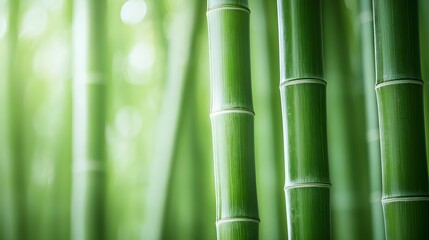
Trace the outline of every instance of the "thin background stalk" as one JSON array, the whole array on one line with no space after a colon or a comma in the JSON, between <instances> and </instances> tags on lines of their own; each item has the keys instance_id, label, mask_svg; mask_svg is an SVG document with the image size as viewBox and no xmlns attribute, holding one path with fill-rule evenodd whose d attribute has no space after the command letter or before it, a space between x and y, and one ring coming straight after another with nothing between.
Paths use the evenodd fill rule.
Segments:
<instances>
[{"instance_id":1,"label":"thin background stalk","mask_svg":"<svg viewBox=\"0 0 429 240\"><path fill-rule=\"evenodd\" d=\"M254 9L251 16L251 40L252 58L252 75L254 80L252 81L255 99L255 111L258 112L258 117L255 121L255 153L257 168L257 179L259 210L261 219L263 219L260 224L260 239L283 239L287 238L286 220L285 217L284 194L280 191L284 177L284 167L282 141L282 136L281 132L276 130L281 128L281 112L278 87L279 72L277 22L276 5L274 1L262 1L256 0L249 3Z\"/></svg>"},{"instance_id":2,"label":"thin background stalk","mask_svg":"<svg viewBox=\"0 0 429 240\"><path fill-rule=\"evenodd\" d=\"M425 0L419 0L419 15L420 37L421 61L422 77L424 81L424 106L425 120L426 142L426 146L428 165L428 170L429 168L429 124L429 43L429 13L428 15L429 9L429 1Z\"/></svg>"},{"instance_id":3,"label":"thin background stalk","mask_svg":"<svg viewBox=\"0 0 429 240\"><path fill-rule=\"evenodd\" d=\"M361 0L359 3L359 10L360 36L362 63L362 75L364 83L365 95L366 121L366 135L368 148L368 152L370 187L370 194L372 221L373 226L372 230L373 234L373 239L384 239L384 224L381 200L381 192L382 188L381 179L381 163L379 130L378 121L376 95L374 90L375 84L374 44L373 23L372 4L372 0Z\"/></svg>"},{"instance_id":4,"label":"thin background stalk","mask_svg":"<svg viewBox=\"0 0 429 240\"><path fill-rule=\"evenodd\" d=\"M1 41L0 69L1 73L0 78L0 108L2 112L0 115L1 132L0 130L0 172L2 177L0 181L1 194L0 201L0 210L3 214L0 214L0 239L18 239L22 236L18 230L21 226L20 221L24 219L22 215L24 209L22 205L23 200L19 193L21 187L16 183L16 175L20 176L17 170L19 170L18 166L19 160L17 161L14 151L13 134L15 134L13 123L15 114L13 109L15 104L13 87L16 83L14 78L16 47L16 43L18 32L19 6L19 1L8 1L1 7L5 6L4 14L8 13L8 27L6 33Z\"/></svg>"},{"instance_id":5,"label":"thin background stalk","mask_svg":"<svg viewBox=\"0 0 429 240\"><path fill-rule=\"evenodd\" d=\"M73 158L71 228L72 239L103 239L105 235L105 119L105 85L109 74L106 60L108 55L106 40L106 20L107 0L75 0L73 8L73 91Z\"/></svg>"},{"instance_id":6,"label":"thin background stalk","mask_svg":"<svg viewBox=\"0 0 429 240\"><path fill-rule=\"evenodd\" d=\"M333 184L332 195L333 237L337 239L353 239L370 238L372 229L370 207L368 158L365 129L364 90L360 72L360 61L354 62L353 56L359 56L358 34L357 27L352 20L357 14L357 4L346 6L344 1L324 1L325 16L325 51L326 75L329 80L329 86L327 90L328 114L328 135L331 179Z\"/></svg>"},{"instance_id":7,"label":"thin background stalk","mask_svg":"<svg viewBox=\"0 0 429 240\"><path fill-rule=\"evenodd\" d=\"M194 66L190 65L191 54L193 53L192 47L196 44L198 29L202 21L197 21L199 13L203 12L204 6L204 2L198 0L192 10L191 16L188 12L183 12L175 17L186 18L191 22L190 28L185 28L181 36L177 38L171 39L169 47L170 51L169 57L167 81L163 104L159 118L157 136L154 149L149 181L148 194L146 198L146 207L144 213L146 217L145 224L148 239L160 239L162 235L166 204L169 188L171 169L174 163L178 142L178 128L183 120L184 103L184 99L189 88L190 80L189 73Z\"/></svg>"}]
</instances>

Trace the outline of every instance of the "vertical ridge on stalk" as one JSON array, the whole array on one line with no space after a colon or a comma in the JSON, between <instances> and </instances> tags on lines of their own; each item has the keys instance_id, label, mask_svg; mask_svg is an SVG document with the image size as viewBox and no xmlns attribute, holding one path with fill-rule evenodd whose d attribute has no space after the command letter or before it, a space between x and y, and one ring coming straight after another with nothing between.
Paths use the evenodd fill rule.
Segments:
<instances>
[{"instance_id":1,"label":"vertical ridge on stalk","mask_svg":"<svg viewBox=\"0 0 429 240\"><path fill-rule=\"evenodd\" d=\"M208 8L207 12L209 36L210 70L211 76L211 118L213 138L213 147L215 167L215 179L217 214L217 239L257 239L259 220L256 193L256 187L254 153L254 118L251 87L250 68L249 17L250 11L246 0L208 0Z\"/></svg>"},{"instance_id":2,"label":"vertical ridge on stalk","mask_svg":"<svg viewBox=\"0 0 429 240\"><path fill-rule=\"evenodd\" d=\"M326 115L326 83L324 78L322 34L322 12L320 0L278 0L278 10L279 32L281 80L280 87L282 106L284 137L286 178L285 186L288 232L289 239L331 239L330 186L327 146Z\"/></svg>"},{"instance_id":3,"label":"vertical ridge on stalk","mask_svg":"<svg viewBox=\"0 0 429 240\"><path fill-rule=\"evenodd\" d=\"M425 140L423 104L423 84L421 77L419 43L418 4L417 0L375 0L373 4L377 83L376 90L380 128L383 192L383 204L386 239L422 239L428 236L429 230L426 223L429 215L429 192L427 162Z\"/></svg>"}]
</instances>

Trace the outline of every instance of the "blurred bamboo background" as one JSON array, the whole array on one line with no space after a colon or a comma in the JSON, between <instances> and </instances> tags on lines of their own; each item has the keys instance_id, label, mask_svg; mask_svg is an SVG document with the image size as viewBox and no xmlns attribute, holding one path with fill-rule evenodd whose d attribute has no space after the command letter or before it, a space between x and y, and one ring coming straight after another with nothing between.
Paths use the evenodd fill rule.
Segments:
<instances>
[{"instance_id":1,"label":"blurred bamboo background","mask_svg":"<svg viewBox=\"0 0 429 240\"><path fill-rule=\"evenodd\" d=\"M106 32L102 41L94 40L90 46L99 48L92 61L105 61L104 100L91 108L104 108L105 112L97 126L104 126L104 171L103 190L97 191L95 204L102 204L103 215L96 215L103 224L97 231L101 231L104 239L216 239L216 216L212 140L210 121L210 95L208 38L205 0L87 0L94 4L93 12L104 11ZM73 62L79 61L76 51L83 48L73 39L86 32L91 24L95 30L100 18L76 7L77 0L0 0L0 239L68 239L72 238L72 192L73 160L72 140L76 137L72 127L77 111L72 111L75 100L81 96L73 92L73 82L77 75ZM328 143L331 183L332 239L384 239L381 206L381 179L379 138L374 86L375 78L372 25L371 0L323 0L323 11L325 75L327 84ZM250 44L253 99L255 114L255 154L259 217L259 235L261 239L287 239L284 191L284 149L281 119L279 80L279 44L276 1L249 0L250 16ZM419 0L419 10L421 58L423 80L429 79L429 0ZM429 85L425 83L426 137L429 135ZM79 21L77 10L89 16L88 22ZM102 1L106 8L99 7Z\"/></svg>"}]
</instances>

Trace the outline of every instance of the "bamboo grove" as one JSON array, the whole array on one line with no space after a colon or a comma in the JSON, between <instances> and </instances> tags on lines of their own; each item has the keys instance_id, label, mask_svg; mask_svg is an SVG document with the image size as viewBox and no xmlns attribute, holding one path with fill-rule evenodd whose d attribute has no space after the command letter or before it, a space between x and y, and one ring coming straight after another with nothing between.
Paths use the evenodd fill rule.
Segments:
<instances>
[{"instance_id":1,"label":"bamboo grove","mask_svg":"<svg viewBox=\"0 0 429 240\"><path fill-rule=\"evenodd\" d=\"M50 0L0 0L0 240L51 239L269 239L427 239L429 235L429 150L429 1L423 0Z\"/></svg>"}]
</instances>

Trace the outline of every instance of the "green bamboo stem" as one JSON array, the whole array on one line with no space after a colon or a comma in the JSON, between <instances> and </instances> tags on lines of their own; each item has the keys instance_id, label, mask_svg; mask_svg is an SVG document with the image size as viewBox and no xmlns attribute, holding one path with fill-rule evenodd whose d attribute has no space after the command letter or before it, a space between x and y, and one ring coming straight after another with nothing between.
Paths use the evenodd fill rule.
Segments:
<instances>
[{"instance_id":1,"label":"green bamboo stem","mask_svg":"<svg viewBox=\"0 0 429 240\"><path fill-rule=\"evenodd\" d=\"M367 151L367 146L365 136L365 119L363 83L360 78L359 68L353 68L353 56L358 56L358 47L356 27L351 20L355 15L353 5L348 9L343 1L324 1L325 20L325 63L326 75L329 80L329 86L327 90L329 159L332 185L332 205L333 239L368 239L371 235L371 221Z\"/></svg>"},{"instance_id":2,"label":"green bamboo stem","mask_svg":"<svg viewBox=\"0 0 429 240\"><path fill-rule=\"evenodd\" d=\"M6 45L2 40L0 43L0 98L0 110L5 113L0 114L0 133L0 176L3 176L0 179L0 212L3 212L0 215L0 239L16 239L16 230L17 230L15 217L14 184L13 179L14 181L13 165L10 142L10 135L8 114L3 114L9 112L9 97L8 84L6 75L7 71L5 67L6 63L4 60L7 58L8 52Z\"/></svg>"},{"instance_id":3,"label":"green bamboo stem","mask_svg":"<svg viewBox=\"0 0 429 240\"><path fill-rule=\"evenodd\" d=\"M211 117L213 141L213 150L215 166L215 180L217 219L216 226L218 239L258 239L259 221L256 188L254 153L254 116L252 98L250 67L249 16L250 11L246 0L209 0L207 13L208 23L211 84Z\"/></svg>"},{"instance_id":4,"label":"green bamboo stem","mask_svg":"<svg viewBox=\"0 0 429 240\"><path fill-rule=\"evenodd\" d=\"M283 139L283 133L277 130L282 128L282 114L280 98L280 93L278 83L278 77L280 76L279 41L277 10L277 2L273 1L265 1L266 16L267 16L266 26L269 30L268 33L269 39L268 46L270 60L275 61L270 64L270 71L272 79L271 84L271 95L270 103L273 115L272 120L272 125L276 130L274 135L275 139L276 163L277 172L276 177L276 181L277 189L282 189L284 186L285 173ZM280 229L279 237L282 239L287 239L286 207L285 203L286 201L284 191L277 191L276 197L279 199L278 206L278 211L283 214L278 215L279 219L277 220L281 226L286 226Z\"/></svg>"},{"instance_id":5,"label":"green bamboo stem","mask_svg":"<svg viewBox=\"0 0 429 240\"><path fill-rule=\"evenodd\" d=\"M424 104L425 124L426 138L429 139L429 47L427 43L429 42L429 1L423 0L419 0L419 15L420 37L421 59L422 75L424 82ZM428 165L429 170L429 141L426 140L426 144Z\"/></svg>"},{"instance_id":6,"label":"green bamboo stem","mask_svg":"<svg viewBox=\"0 0 429 240\"><path fill-rule=\"evenodd\" d=\"M188 19L191 23L190 27L186 28L183 35L174 39L169 43L170 59L168 67L167 83L161 111L157 128L157 135L150 173L148 192L148 196L144 213L146 217L145 226L147 230L146 235L146 239L160 239L163 235L163 226L165 215L165 211L170 184L170 177L171 169L174 164L176 151L178 146L178 130L183 120L183 113L185 109L184 100L191 83L192 84L190 76L194 66L191 64L190 60L195 57L192 47L196 45L198 31L202 23L199 21L198 14L202 12L204 8L204 2L197 1L191 14ZM186 13L181 13L182 16L176 15L179 19Z\"/></svg>"},{"instance_id":7,"label":"green bamboo stem","mask_svg":"<svg viewBox=\"0 0 429 240\"><path fill-rule=\"evenodd\" d=\"M53 215L50 226L54 226L54 229L50 231L51 235L51 239L69 239L71 235L71 184L72 175L70 170L72 166L72 83L72 56L70 55L67 60L68 66L65 74L66 76L63 91L65 95L62 95L63 101L61 105L62 110L61 115L62 119L60 128L61 130L59 136L60 140L55 155L56 159L61 159L61 161L55 161L55 167L54 188L53 193L50 197L54 207ZM73 12L73 0L67 0L63 10L65 16L63 24L64 28L72 30ZM72 48L72 36L70 30L67 39L67 45Z\"/></svg>"},{"instance_id":8,"label":"green bamboo stem","mask_svg":"<svg viewBox=\"0 0 429 240\"><path fill-rule=\"evenodd\" d=\"M162 235L162 239L170 239L179 237L185 239L203 239L204 230L201 219L205 217L200 213L206 209L201 209L201 204L204 202L201 195L204 193L204 187L200 187L203 182L199 177L204 168L199 167L203 163L199 147L199 143L195 135L198 131L196 113L195 114L197 100L195 97L196 74L198 66L197 56L198 51L195 47L198 44L201 33L204 15L205 1L199 1L194 8L194 16L192 25L191 38L188 44L195 48L189 48L189 58L186 65L184 78L185 82L178 122L177 134L172 158L170 176L166 196L165 217Z\"/></svg>"},{"instance_id":9,"label":"green bamboo stem","mask_svg":"<svg viewBox=\"0 0 429 240\"><path fill-rule=\"evenodd\" d=\"M28 230L27 205L26 198L27 200L26 175L27 170L24 157L25 149L23 138L23 123L22 119L23 99L23 89L22 82L18 75L20 71L18 61L18 40L20 20L20 5L21 1L17 0L8 1L9 9L7 41L8 55L6 70L6 79L8 86L8 121L10 149L10 158L12 162L13 180L13 192L15 220L16 222L15 237L18 239L26 239Z\"/></svg>"},{"instance_id":10,"label":"green bamboo stem","mask_svg":"<svg viewBox=\"0 0 429 240\"><path fill-rule=\"evenodd\" d=\"M373 4L375 43L377 80L376 90L380 128L383 193L383 205L386 239L425 239L429 234L427 223L429 212L429 195L425 140L423 104L423 83L421 79L419 48L418 5L416 0L375 0Z\"/></svg>"},{"instance_id":11,"label":"green bamboo stem","mask_svg":"<svg viewBox=\"0 0 429 240\"><path fill-rule=\"evenodd\" d=\"M168 229L168 231L163 231L162 239L172 239L176 238L187 239L206 239L214 236L204 236L203 218L207 215L199 213L206 211L206 208L201 208L203 202L204 187L205 189L203 178L201 174L205 169L201 167L204 162L202 159L202 155L199 149L199 143L196 134L199 130L197 124L196 112L195 83L196 79L195 68L189 68L189 85L186 90L186 94L183 105L188 107L183 109L182 119L180 122L181 125L178 130L178 139L176 149L174 156L174 162L172 167L167 200L165 223L163 229ZM195 56L190 59L189 65L194 67L197 65ZM191 55L196 55L197 51L193 50Z\"/></svg>"},{"instance_id":12,"label":"green bamboo stem","mask_svg":"<svg viewBox=\"0 0 429 240\"><path fill-rule=\"evenodd\" d=\"M16 50L16 43L18 31L17 26L18 16L18 7L19 1L8 1L8 7L5 9L8 10L8 30L1 40L0 44L0 108L2 112L0 115L0 146L0 176L0 189L1 193L0 200L0 210L3 214L0 214L0 239L19 239L20 235L18 230L19 228L19 220L22 209L20 205L19 194L17 191L16 177L17 171L16 162L14 158L13 146L12 141L14 132L12 129L13 113L14 95L12 92L14 83L13 62L15 58Z\"/></svg>"},{"instance_id":13,"label":"green bamboo stem","mask_svg":"<svg viewBox=\"0 0 429 240\"><path fill-rule=\"evenodd\" d=\"M327 144L326 117L326 83L324 79L322 35L322 6L320 0L278 0L278 7L281 79L280 86L282 105L285 152L286 181L285 185L288 235L289 239L331 239L330 187Z\"/></svg>"},{"instance_id":14,"label":"green bamboo stem","mask_svg":"<svg viewBox=\"0 0 429 240\"><path fill-rule=\"evenodd\" d=\"M280 228L279 237L282 239L287 239L287 227L286 216L285 196L284 191L280 191L278 190L284 187L285 171L283 140L283 133L277 130L282 128L282 115L280 97L280 92L278 86L278 80L280 76L279 51L278 19L277 12L277 3L274 1L265 1L266 17L267 17L266 26L268 29L268 46L269 58L272 61L276 60L270 64L271 81L269 81L271 90L270 105L273 113L272 122L274 133L274 142L275 146L274 150L276 153L276 183L277 189L276 194L276 198L279 199L277 208L280 213L278 216L278 225L283 227Z\"/></svg>"},{"instance_id":15,"label":"green bamboo stem","mask_svg":"<svg viewBox=\"0 0 429 240\"><path fill-rule=\"evenodd\" d=\"M278 136L282 137L280 132L276 130L281 128L280 115L280 107L278 87L278 76L279 72L278 55L273 56L273 52L270 46L270 37L271 31L277 32L276 6L274 1L265 2L257 0L248 2L253 6L253 10L251 17L254 24L251 25L251 41L252 57L254 65L252 67L253 85L255 101L255 109L258 113L259 118L255 123L255 151L256 163L259 210L260 218L265 220L260 223L260 233L259 235L261 239L284 239L286 236L284 206L284 194L280 191L284 177L279 178L280 172L278 166L278 162L283 163L281 145L277 144ZM269 7L273 7L274 11L274 16L268 15ZM278 36L275 36L275 43L271 47L278 47ZM282 172L285 167L280 167Z\"/></svg>"},{"instance_id":16,"label":"green bamboo stem","mask_svg":"<svg viewBox=\"0 0 429 240\"><path fill-rule=\"evenodd\" d=\"M107 56L105 15L107 2L102 0L76 0L74 4L73 19L73 69L73 130L73 168L71 222L71 239L104 239L104 224L105 162L105 83L108 76L106 61Z\"/></svg>"},{"instance_id":17,"label":"green bamboo stem","mask_svg":"<svg viewBox=\"0 0 429 240\"><path fill-rule=\"evenodd\" d=\"M371 207L373 228L372 235L373 239L384 239L384 224L381 200L381 193L382 189L381 178L381 163L379 131L377 109L376 97L374 89L375 83L374 47L373 23L372 4L372 0L364 0L360 2L360 14L359 12L361 46L362 64L362 68L365 94L366 123L368 152L370 175Z\"/></svg>"}]
</instances>

